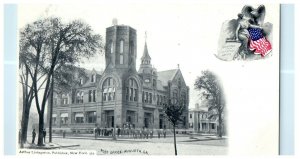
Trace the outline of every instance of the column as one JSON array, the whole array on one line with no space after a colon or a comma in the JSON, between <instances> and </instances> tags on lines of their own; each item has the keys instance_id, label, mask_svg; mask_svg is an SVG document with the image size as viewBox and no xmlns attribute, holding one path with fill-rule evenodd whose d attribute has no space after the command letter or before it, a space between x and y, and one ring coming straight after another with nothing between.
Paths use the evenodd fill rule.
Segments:
<instances>
[{"instance_id":1,"label":"column","mask_svg":"<svg viewBox=\"0 0 300 159\"><path fill-rule=\"evenodd\" d=\"M138 114L137 118L138 122L137 120L137 128L141 128L144 127L144 111L142 107L139 107L138 109L137 116Z\"/></svg>"},{"instance_id":2,"label":"column","mask_svg":"<svg viewBox=\"0 0 300 159\"><path fill-rule=\"evenodd\" d=\"M73 118L71 109L69 109L68 112L68 121L67 125L70 126L73 122Z\"/></svg>"},{"instance_id":3,"label":"column","mask_svg":"<svg viewBox=\"0 0 300 159\"><path fill-rule=\"evenodd\" d=\"M115 126L117 125L121 126L122 124L123 115L122 102L122 88L117 88L116 93L114 104L114 122Z\"/></svg>"},{"instance_id":4,"label":"column","mask_svg":"<svg viewBox=\"0 0 300 159\"><path fill-rule=\"evenodd\" d=\"M99 104L97 105L96 114L96 124L101 127L102 126L101 123L102 119L101 121L102 113L102 109L101 104Z\"/></svg>"},{"instance_id":5,"label":"column","mask_svg":"<svg viewBox=\"0 0 300 159\"><path fill-rule=\"evenodd\" d=\"M157 108L155 109L154 110L154 114L153 115L154 119L153 128L158 129L159 127L159 112Z\"/></svg>"},{"instance_id":6,"label":"column","mask_svg":"<svg viewBox=\"0 0 300 159\"><path fill-rule=\"evenodd\" d=\"M58 110L56 111L57 115L57 127L60 128L61 126L61 112Z\"/></svg>"}]
</instances>

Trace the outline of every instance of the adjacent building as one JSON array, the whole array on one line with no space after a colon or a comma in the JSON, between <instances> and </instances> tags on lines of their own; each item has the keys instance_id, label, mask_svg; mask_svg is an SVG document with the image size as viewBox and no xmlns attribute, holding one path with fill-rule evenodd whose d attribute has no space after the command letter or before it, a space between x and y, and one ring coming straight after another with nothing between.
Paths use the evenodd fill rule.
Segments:
<instances>
[{"instance_id":1,"label":"adjacent building","mask_svg":"<svg viewBox=\"0 0 300 159\"><path fill-rule=\"evenodd\" d=\"M195 132L204 133L217 133L217 121L214 119L209 119L209 115L208 108L205 104L202 103L201 105L197 104L196 105L194 109L190 109L189 112L189 129Z\"/></svg>"},{"instance_id":2,"label":"adjacent building","mask_svg":"<svg viewBox=\"0 0 300 159\"><path fill-rule=\"evenodd\" d=\"M126 124L134 128L144 128L154 129L171 128L170 124L165 117L163 111L164 104L170 99L181 99L185 107L182 117L183 121L178 126L178 128L188 128L189 87L186 84L183 76L179 68L159 72L152 66L150 54L148 51L147 43L145 42L143 54L138 71L136 68L137 46L137 34L135 29L129 26L121 25L114 25L106 29L106 37L105 58L106 66L103 72L99 72L95 70L85 70L87 76L82 76L78 75L79 82L70 92L66 92L54 95L54 103L52 119L53 126L53 130L67 128L76 130L85 129L91 129L96 126L103 127L122 127Z\"/></svg>"}]
</instances>

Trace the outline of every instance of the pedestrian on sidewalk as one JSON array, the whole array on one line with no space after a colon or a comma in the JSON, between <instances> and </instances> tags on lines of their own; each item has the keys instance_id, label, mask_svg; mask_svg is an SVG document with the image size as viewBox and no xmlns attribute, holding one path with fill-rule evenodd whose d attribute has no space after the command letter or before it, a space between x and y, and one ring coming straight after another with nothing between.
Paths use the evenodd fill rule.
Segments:
<instances>
[{"instance_id":1,"label":"pedestrian on sidewalk","mask_svg":"<svg viewBox=\"0 0 300 159\"><path fill-rule=\"evenodd\" d=\"M46 143L46 131L47 130L43 129L43 133L44 143Z\"/></svg>"},{"instance_id":2,"label":"pedestrian on sidewalk","mask_svg":"<svg viewBox=\"0 0 300 159\"><path fill-rule=\"evenodd\" d=\"M34 144L36 135L35 129L33 129L32 134L32 144Z\"/></svg>"},{"instance_id":3,"label":"pedestrian on sidewalk","mask_svg":"<svg viewBox=\"0 0 300 159\"><path fill-rule=\"evenodd\" d=\"M65 138L66 132L67 131L63 130L63 138Z\"/></svg>"}]
</instances>

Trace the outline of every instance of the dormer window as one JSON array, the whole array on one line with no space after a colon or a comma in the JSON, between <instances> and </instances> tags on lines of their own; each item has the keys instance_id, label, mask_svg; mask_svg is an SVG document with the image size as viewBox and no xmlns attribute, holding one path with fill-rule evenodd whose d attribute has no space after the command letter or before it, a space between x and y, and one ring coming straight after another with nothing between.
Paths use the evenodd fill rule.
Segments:
<instances>
[{"instance_id":1,"label":"dormer window","mask_svg":"<svg viewBox=\"0 0 300 159\"><path fill-rule=\"evenodd\" d=\"M96 80L96 75L94 73L91 78L91 82L95 82Z\"/></svg>"},{"instance_id":2,"label":"dormer window","mask_svg":"<svg viewBox=\"0 0 300 159\"><path fill-rule=\"evenodd\" d=\"M81 77L79 80L79 84L82 85L83 85L83 79Z\"/></svg>"}]
</instances>

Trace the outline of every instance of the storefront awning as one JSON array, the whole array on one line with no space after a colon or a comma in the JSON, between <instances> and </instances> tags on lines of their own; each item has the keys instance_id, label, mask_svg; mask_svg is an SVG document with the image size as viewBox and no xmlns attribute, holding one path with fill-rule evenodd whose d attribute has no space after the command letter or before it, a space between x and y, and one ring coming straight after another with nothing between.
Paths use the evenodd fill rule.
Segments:
<instances>
[{"instance_id":1,"label":"storefront awning","mask_svg":"<svg viewBox=\"0 0 300 159\"><path fill-rule=\"evenodd\" d=\"M61 117L68 117L68 113L63 113L62 112Z\"/></svg>"},{"instance_id":2,"label":"storefront awning","mask_svg":"<svg viewBox=\"0 0 300 159\"><path fill-rule=\"evenodd\" d=\"M75 115L75 119L77 117L84 117L83 113L76 113Z\"/></svg>"},{"instance_id":3,"label":"storefront awning","mask_svg":"<svg viewBox=\"0 0 300 159\"><path fill-rule=\"evenodd\" d=\"M103 93L107 93L108 91L108 89L106 87L103 92Z\"/></svg>"}]
</instances>

